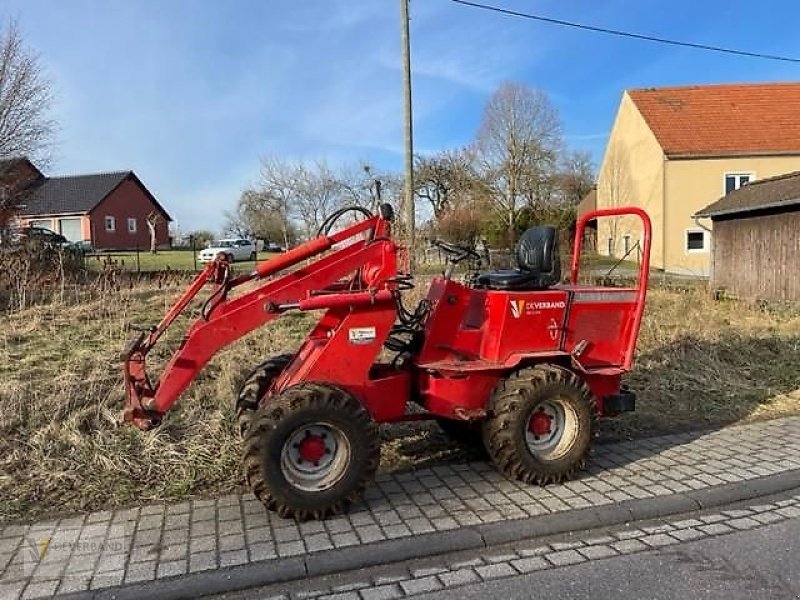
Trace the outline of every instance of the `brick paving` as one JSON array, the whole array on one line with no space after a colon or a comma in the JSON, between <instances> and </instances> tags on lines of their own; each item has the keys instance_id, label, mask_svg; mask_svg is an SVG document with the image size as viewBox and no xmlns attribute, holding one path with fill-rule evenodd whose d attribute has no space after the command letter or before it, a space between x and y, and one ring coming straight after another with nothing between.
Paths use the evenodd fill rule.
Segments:
<instances>
[{"instance_id":1,"label":"brick paving","mask_svg":"<svg viewBox=\"0 0 800 600\"><path fill-rule=\"evenodd\" d=\"M456 464L379 477L351 513L322 522L295 523L267 512L254 497L234 495L97 513L25 525L7 525L0 532L0 600L49 596L53 594L96 589L317 552L479 524L532 517L634 499L663 496L800 469L800 418L796 417L728 428L705 434L683 434L598 446L590 467L579 480L543 488L507 481L485 462ZM565 564L591 559L587 554L634 551L678 542L667 527L604 543L602 550L586 550L582 544L554 549L548 560ZM679 529L710 536L735 531L778 519L791 518L800 509L794 504L778 508L784 512L742 512ZM451 577L499 577L516 567L512 561L481 564L483 570ZM412 585L413 589L443 585L440 574L428 574ZM394 582L386 582L385 593L410 593ZM533 570L541 561L529 560L517 564ZM533 558L530 554L512 558Z\"/></svg>"},{"instance_id":2,"label":"brick paving","mask_svg":"<svg viewBox=\"0 0 800 600\"><path fill-rule=\"evenodd\" d=\"M727 527L725 532L703 533L692 527L696 524L686 520L661 520L655 525L638 529L622 528L610 531L604 536L593 535L566 543L575 545L577 549L562 550L564 542L555 541L545 545L531 546L534 542L519 542L506 547L489 549L468 560L454 556L429 557L425 559L429 571L435 571L435 575L423 573L411 563L397 564L370 570L366 573L349 573L340 575L336 585L331 586L325 579L275 586L264 594L265 599L333 600L340 597L335 592L340 589L358 590L352 597L357 600L370 600L376 598L391 600L418 595L429 591L460 587L491 580L512 577L533 572L648 551L670 551L670 547L686 541L694 541L762 526L756 519L750 517L773 515L777 522L800 516L800 493L774 504L751 506L741 511L744 516L737 519L724 511L706 516ZM648 534L649 529L656 529L670 533ZM392 585L383 584L385 579L391 579Z\"/></svg>"}]
</instances>

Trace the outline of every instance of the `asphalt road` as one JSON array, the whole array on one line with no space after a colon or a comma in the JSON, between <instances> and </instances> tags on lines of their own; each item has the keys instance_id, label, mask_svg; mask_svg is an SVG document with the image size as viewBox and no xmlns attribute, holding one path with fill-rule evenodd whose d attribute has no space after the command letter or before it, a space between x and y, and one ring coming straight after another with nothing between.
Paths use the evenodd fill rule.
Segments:
<instances>
[{"instance_id":1,"label":"asphalt road","mask_svg":"<svg viewBox=\"0 0 800 600\"><path fill-rule=\"evenodd\" d=\"M714 538L667 547L663 550L623 556L544 571L417 596L421 600L464 600L552 598L563 600L635 600L686 599L721 600L755 599L800 600L800 518L778 524Z\"/></svg>"}]
</instances>

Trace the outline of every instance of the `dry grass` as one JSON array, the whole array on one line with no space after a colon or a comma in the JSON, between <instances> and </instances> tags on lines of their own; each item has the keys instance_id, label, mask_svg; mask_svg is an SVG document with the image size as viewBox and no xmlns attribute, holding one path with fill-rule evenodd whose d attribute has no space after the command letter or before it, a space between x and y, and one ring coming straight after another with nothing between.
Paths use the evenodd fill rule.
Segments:
<instances>
[{"instance_id":1,"label":"dry grass","mask_svg":"<svg viewBox=\"0 0 800 600\"><path fill-rule=\"evenodd\" d=\"M265 356L293 349L314 319L309 315L289 315L218 354L157 430L145 433L117 423L123 399L118 353L128 338L126 322L154 323L184 287L184 281L165 281L133 285L110 281L93 288L62 290L56 301L5 314L0 332L0 519L29 519L48 512L86 510L197 495L210 495L240 489L239 448L233 425L232 398L244 374ZM679 427L717 426L742 420L799 412L798 395L788 396L800 388L800 313L762 309L739 303L710 301L701 292L652 291L636 371L627 378L640 396L638 412L605 425L607 435L628 437L656 433ZM385 431L383 470L412 468L464 456L464 450L447 441L433 424L413 424ZM178 327L151 360L156 372L177 343L182 328Z\"/></svg>"},{"instance_id":2,"label":"dry grass","mask_svg":"<svg viewBox=\"0 0 800 600\"><path fill-rule=\"evenodd\" d=\"M729 300L715 301L699 290L675 291L651 290L640 339L636 365L625 381L638 393L637 412L607 423L607 430L626 437L638 437L677 430L704 428L800 412L800 310L796 307L762 306Z\"/></svg>"}]
</instances>

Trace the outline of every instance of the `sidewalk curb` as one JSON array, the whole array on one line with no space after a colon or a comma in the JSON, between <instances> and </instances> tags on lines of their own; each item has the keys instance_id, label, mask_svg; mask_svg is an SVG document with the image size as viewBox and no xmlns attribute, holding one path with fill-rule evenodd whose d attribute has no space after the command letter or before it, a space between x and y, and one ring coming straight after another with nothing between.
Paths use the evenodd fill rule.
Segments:
<instances>
[{"instance_id":1,"label":"sidewalk curb","mask_svg":"<svg viewBox=\"0 0 800 600\"><path fill-rule=\"evenodd\" d=\"M800 487L800 468L754 479L659 497L633 500L601 506L573 510L552 514L429 533L335 550L322 551L302 556L274 559L147 582L55 596L63 600L123 600L151 596L164 600L183 600L305 578L370 567L457 551L478 549L525 539L618 525L630 522L663 517L726 505L788 491Z\"/></svg>"}]
</instances>

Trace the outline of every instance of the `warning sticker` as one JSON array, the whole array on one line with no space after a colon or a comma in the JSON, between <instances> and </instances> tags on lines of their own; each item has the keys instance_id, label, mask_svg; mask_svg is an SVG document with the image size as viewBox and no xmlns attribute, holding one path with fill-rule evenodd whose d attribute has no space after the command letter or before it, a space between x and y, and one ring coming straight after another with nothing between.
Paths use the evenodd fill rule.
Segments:
<instances>
[{"instance_id":1,"label":"warning sticker","mask_svg":"<svg viewBox=\"0 0 800 600\"><path fill-rule=\"evenodd\" d=\"M371 344L376 338L376 327L358 327L358 328L349 328L349 341L351 344L358 345Z\"/></svg>"}]
</instances>

